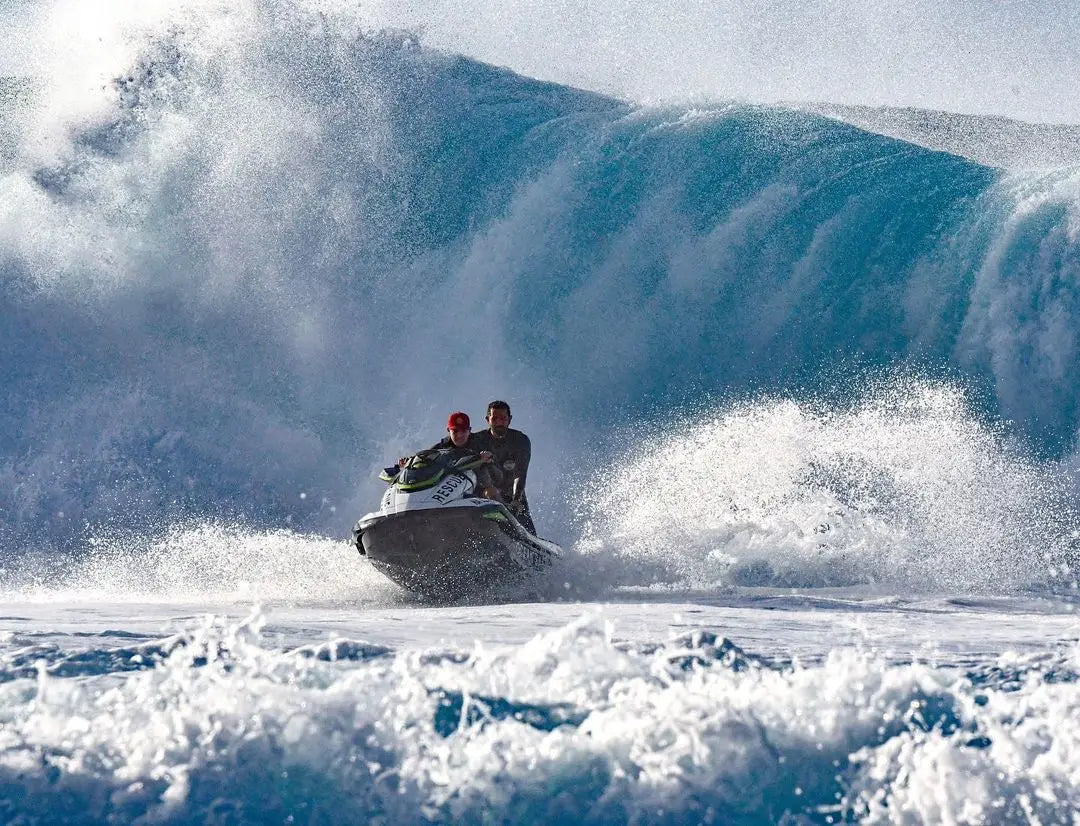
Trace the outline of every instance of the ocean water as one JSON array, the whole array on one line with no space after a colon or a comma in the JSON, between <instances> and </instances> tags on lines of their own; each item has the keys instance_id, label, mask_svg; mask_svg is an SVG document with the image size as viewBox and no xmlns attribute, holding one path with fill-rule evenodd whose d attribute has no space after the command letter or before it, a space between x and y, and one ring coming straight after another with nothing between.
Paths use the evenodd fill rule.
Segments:
<instances>
[{"instance_id":1,"label":"ocean water","mask_svg":"<svg viewBox=\"0 0 1080 826\"><path fill-rule=\"evenodd\" d=\"M1075 824L1080 805L1080 489L1080 126L1055 86L1068 72L1074 9L1043 31L1051 3L1035 3L1022 38L1043 44L1044 64L1019 63L1019 45L977 62L990 80L1027 66L1024 94L995 96L963 72L893 89L823 73L817 95L769 64L756 79L704 89L701 43L762 30L785 4L738 8L725 26L700 9L705 40L674 50L683 8L646 38L649 13L624 2L605 41L586 3L553 53L542 50L535 17L515 29L483 3L461 31L422 2L406 9L297 0L4 4L0 140L0 824L498 823ZM506 398L535 446L529 496L540 532L563 545L566 557L529 596L445 605L425 602L387 582L348 544L350 526L377 503L385 461L436 440L450 409L480 417L491 398ZM660 50L673 60L655 74L619 75ZM995 44L988 22L963 29ZM836 58L832 39L810 68Z\"/></svg>"}]
</instances>

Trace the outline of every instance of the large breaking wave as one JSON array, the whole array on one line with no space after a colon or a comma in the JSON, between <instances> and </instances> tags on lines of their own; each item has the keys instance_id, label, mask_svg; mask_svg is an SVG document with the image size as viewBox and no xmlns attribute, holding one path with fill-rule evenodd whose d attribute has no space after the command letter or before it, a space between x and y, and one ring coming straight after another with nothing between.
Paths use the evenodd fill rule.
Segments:
<instances>
[{"instance_id":1,"label":"large breaking wave","mask_svg":"<svg viewBox=\"0 0 1080 826\"><path fill-rule=\"evenodd\" d=\"M362 33L363 19L282 1L233 8L193 2L125 21L79 18L103 37L101 50L59 56L32 85L5 87L3 176L0 180L0 379L0 504L5 544L81 541L96 529L165 527L194 515L341 535L374 498L373 468L406 447L433 441L448 410L463 407L479 417L488 398L507 397L538 448L532 483L543 522L566 525L590 479L656 433L670 449L652 470L668 474L702 434L721 445L743 410L758 410L753 439L817 445L792 459L821 509L834 499L866 503L871 480L835 457L847 451L910 493L978 464L976 478L1012 480L1002 491L953 481L936 503L885 515L889 536L910 535L918 517L943 520L920 533L919 547L971 548L990 536L976 525L998 495L1007 497L1000 552L1033 544L1048 554L1067 542L1068 478L1078 422L1080 170L1066 163L1036 172L1004 170L801 109L730 104L692 109L645 109L423 48L411 35ZM894 400L876 457L864 457L872 438L788 412L809 399L840 416L884 391ZM941 420L923 409L927 394L956 399L948 432L985 429L990 442L942 441L921 457L891 456L883 445ZM1055 514L1032 532L1017 514L1030 506ZM583 530L626 531L591 513ZM905 557L888 572L932 570ZM828 524L799 499L797 518Z\"/></svg>"}]
</instances>

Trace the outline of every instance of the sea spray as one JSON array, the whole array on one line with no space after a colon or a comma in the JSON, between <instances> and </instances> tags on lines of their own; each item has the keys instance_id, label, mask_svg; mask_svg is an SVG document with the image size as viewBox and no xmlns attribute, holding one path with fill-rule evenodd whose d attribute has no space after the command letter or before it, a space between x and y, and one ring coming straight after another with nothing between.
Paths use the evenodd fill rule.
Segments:
<instances>
[{"instance_id":1,"label":"sea spray","mask_svg":"<svg viewBox=\"0 0 1080 826\"><path fill-rule=\"evenodd\" d=\"M579 547L594 564L606 559L612 581L625 585L659 585L705 588L735 585L818 587L875 583L915 590L1009 590L1056 581L1066 586L1077 580L1079 516L1066 469L1027 457L997 431L978 421L962 391L949 385L899 379L879 383L847 406L825 407L788 401L757 400L657 427L640 427L634 447L602 475L606 482L582 501L583 537Z\"/></svg>"}]
</instances>

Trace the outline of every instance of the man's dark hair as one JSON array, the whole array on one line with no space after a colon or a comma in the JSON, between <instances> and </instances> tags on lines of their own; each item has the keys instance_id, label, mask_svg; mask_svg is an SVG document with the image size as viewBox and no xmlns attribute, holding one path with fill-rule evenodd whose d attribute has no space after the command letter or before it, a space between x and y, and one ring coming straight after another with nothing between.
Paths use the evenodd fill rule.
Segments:
<instances>
[{"instance_id":1,"label":"man's dark hair","mask_svg":"<svg viewBox=\"0 0 1080 826\"><path fill-rule=\"evenodd\" d=\"M508 416L512 415L510 407L507 402L500 400L495 400L488 403L486 416L489 418L491 414L492 410L498 409L501 410L505 410Z\"/></svg>"}]
</instances>

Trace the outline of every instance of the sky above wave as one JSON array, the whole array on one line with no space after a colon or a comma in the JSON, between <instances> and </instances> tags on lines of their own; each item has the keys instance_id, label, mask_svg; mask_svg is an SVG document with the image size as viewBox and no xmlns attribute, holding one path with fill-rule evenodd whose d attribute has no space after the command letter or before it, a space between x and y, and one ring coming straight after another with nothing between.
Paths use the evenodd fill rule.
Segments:
<instances>
[{"instance_id":1,"label":"sky above wave","mask_svg":"<svg viewBox=\"0 0 1080 826\"><path fill-rule=\"evenodd\" d=\"M1080 123L1080 101L1073 93L1073 79L1080 75L1080 5L1062 0L1007 0L990 6L970 0L892 0L872 4L853 0L819 0L809 4L788 0L672 0L661 7L636 0L500 0L461 0L451 6L431 0L360 0L358 19L365 28L400 27L421 30L427 44L508 67L524 74L647 102L700 98L743 99L758 102L799 101L920 107L958 112L1003 115L1039 122ZM54 5L40 0L5 0L0 3L0 72L21 74L34 63L43 14ZM300 0L334 14L347 7L356 15L357 4L334 0ZM104 5L119 19L133 4L122 2ZM163 6L209 5L198 0Z\"/></svg>"},{"instance_id":2,"label":"sky above wave","mask_svg":"<svg viewBox=\"0 0 1080 826\"><path fill-rule=\"evenodd\" d=\"M427 0L415 0L395 16L422 18L430 42L540 76L646 101L686 98L693 95L745 98L764 103L787 99L933 108L951 111L1003 114L1037 121L1078 122L1080 107L1068 86L1080 69L1080 6L1047 0L988 5L967 0L885 0L879 3L832 0L804 3L793 0L674 1L660 6L628 0L604 0L490 3L486 0L463 0L452 17ZM395 3L376 0L386 15Z\"/></svg>"}]
</instances>

